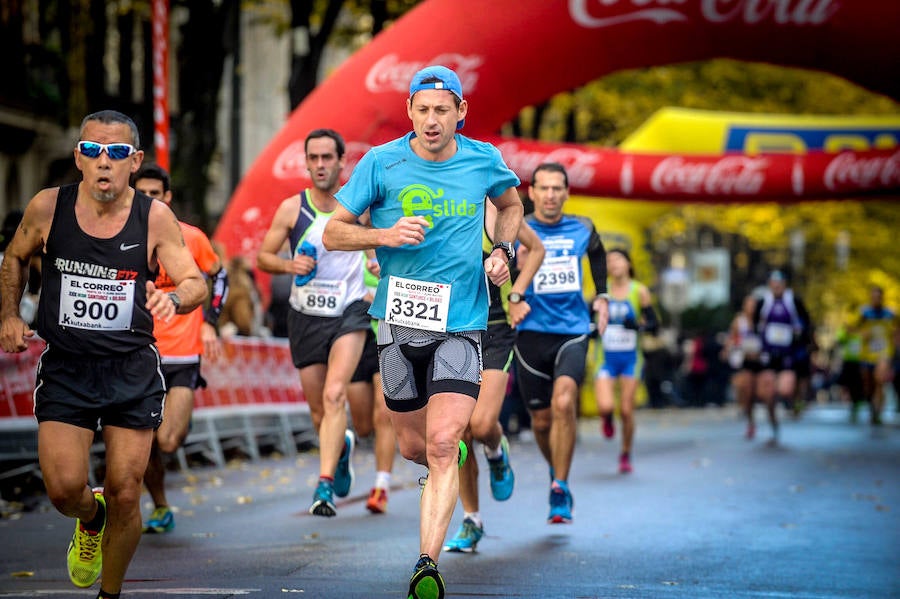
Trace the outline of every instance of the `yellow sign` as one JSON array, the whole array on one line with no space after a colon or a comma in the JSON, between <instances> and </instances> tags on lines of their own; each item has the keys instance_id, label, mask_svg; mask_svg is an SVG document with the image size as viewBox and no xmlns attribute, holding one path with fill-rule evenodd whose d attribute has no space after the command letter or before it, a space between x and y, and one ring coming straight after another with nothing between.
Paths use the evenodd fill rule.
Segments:
<instances>
[{"instance_id":1,"label":"yellow sign","mask_svg":"<svg viewBox=\"0 0 900 599\"><path fill-rule=\"evenodd\" d=\"M655 152L718 155L730 152L746 153L752 155L763 153L805 153L811 150L834 152L847 149L861 151L872 149L890 149L900 144L900 116L821 116L720 112L669 107L658 110L620 145L620 150L628 152Z\"/></svg>"}]
</instances>

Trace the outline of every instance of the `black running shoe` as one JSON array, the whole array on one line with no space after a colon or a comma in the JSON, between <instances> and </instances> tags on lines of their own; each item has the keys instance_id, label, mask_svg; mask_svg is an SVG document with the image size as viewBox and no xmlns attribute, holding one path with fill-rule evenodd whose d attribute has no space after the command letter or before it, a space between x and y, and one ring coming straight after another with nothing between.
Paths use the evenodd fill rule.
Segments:
<instances>
[{"instance_id":1,"label":"black running shoe","mask_svg":"<svg viewBox=\"0 0 900 599\"><path fill-rule=\"evenodd\" d=\"M408 595L408 599L443 599L445 594L445 587L444 582L437 569L436 563L426 554L422 554L419 559L415 567L414 572L410 579Z\"/></svg>"}]
</instances>

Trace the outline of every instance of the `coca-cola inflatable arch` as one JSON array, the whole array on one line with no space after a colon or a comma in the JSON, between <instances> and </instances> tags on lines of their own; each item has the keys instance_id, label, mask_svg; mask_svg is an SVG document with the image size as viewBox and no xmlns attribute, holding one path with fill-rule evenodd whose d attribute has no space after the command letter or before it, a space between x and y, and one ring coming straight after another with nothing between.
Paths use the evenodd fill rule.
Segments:
<instances>
[{"instance_id":1,"label":"coca-cola inflatable arch","mask_svg":"<svg viewBox=\"0 0 900 599\"><path fill-rule=\"evenodd\" d=\"M557 160L568 166L573 192L608 197L696 201L744 201L896 193L900 190L900 155L896 150L898 131L888 132L866 151L750 155L740 152L710 155L637 154L577 145L543 143L498 137L497 131L525 106L542 103L552 96L618 70L722 57L825 70L896 99L900 96L900 52L896 52L900 18L900 3L896 0L491 0L429 0L422 3L345 62L300 105L243 178L222 217L215 236L230 253L253 257L280 200L309 185L302 143L310 129L332 126L349 141L345 179L366 149L401 135L410 129L404 106L411 74L427 64L445 64L459 73L470 108L464 134L497 143L511 167L526 181L536 163Z\"/></svg>"}]
</instances>

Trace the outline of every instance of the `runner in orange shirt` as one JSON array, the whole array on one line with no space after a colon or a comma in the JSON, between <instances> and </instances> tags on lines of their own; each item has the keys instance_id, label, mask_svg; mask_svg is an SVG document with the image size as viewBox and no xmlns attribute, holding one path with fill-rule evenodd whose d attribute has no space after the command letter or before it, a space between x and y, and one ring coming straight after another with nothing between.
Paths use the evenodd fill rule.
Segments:
<instances>
[{"instance_id":1,"label":"runner in orange shirt","mask_svg":"<svg viewBox=\"0 0 900 599\"><path fill-rule=\"evenodd\" d=\"M144 533L162 533L171 531L175 526L174 515L168 503L165 491L165 467L162 454L176 452L188 434L193 405L195 389L207 384L200 374L201 354L214 361L222 353L216 327L217 320L228 293L227 274L205 233L197 227L179 221L184 240L200 270L212 281L211 301L205 311L197 310L171 318L168 322L154 318L154 330L167 389L162 423L156 433L144 481L156 508L144 528ZM172 196L168 172L156 165L144 165L135 176L134 188L150 197L171 205ZM157 288L167 291L174 285L161 266L156 281Z\"/></svg>"}]
</instances>

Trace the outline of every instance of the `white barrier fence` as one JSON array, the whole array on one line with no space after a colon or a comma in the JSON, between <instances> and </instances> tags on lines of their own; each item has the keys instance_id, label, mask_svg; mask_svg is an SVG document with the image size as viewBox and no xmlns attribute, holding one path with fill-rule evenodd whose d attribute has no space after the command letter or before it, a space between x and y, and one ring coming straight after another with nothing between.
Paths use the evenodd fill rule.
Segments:
<instances>
[{"instance_id":1,"label":"white barrier fence","mask_svg":"<svg viewBox=\"0 0 900 599\"><path fill-rule=\"evenodd\" d=\"M272 446L287 455L295 455L298 443L312 442L315 436L297 372L292 363L287 339L233 338L223 340L223 358L203 362L202 373L208 384L206 388L197 390L191 431L178 457L183 468L187 467L186 454L200 452L218 466L224 465L226 449L236 447L253 459L259 459L261 446ZM18 354L0 353L0 479L37 468L37 424L34 418L32 397L37 361L45 346L42 340L34 340L26 351Z\"/></svg>"}]
</instances>

